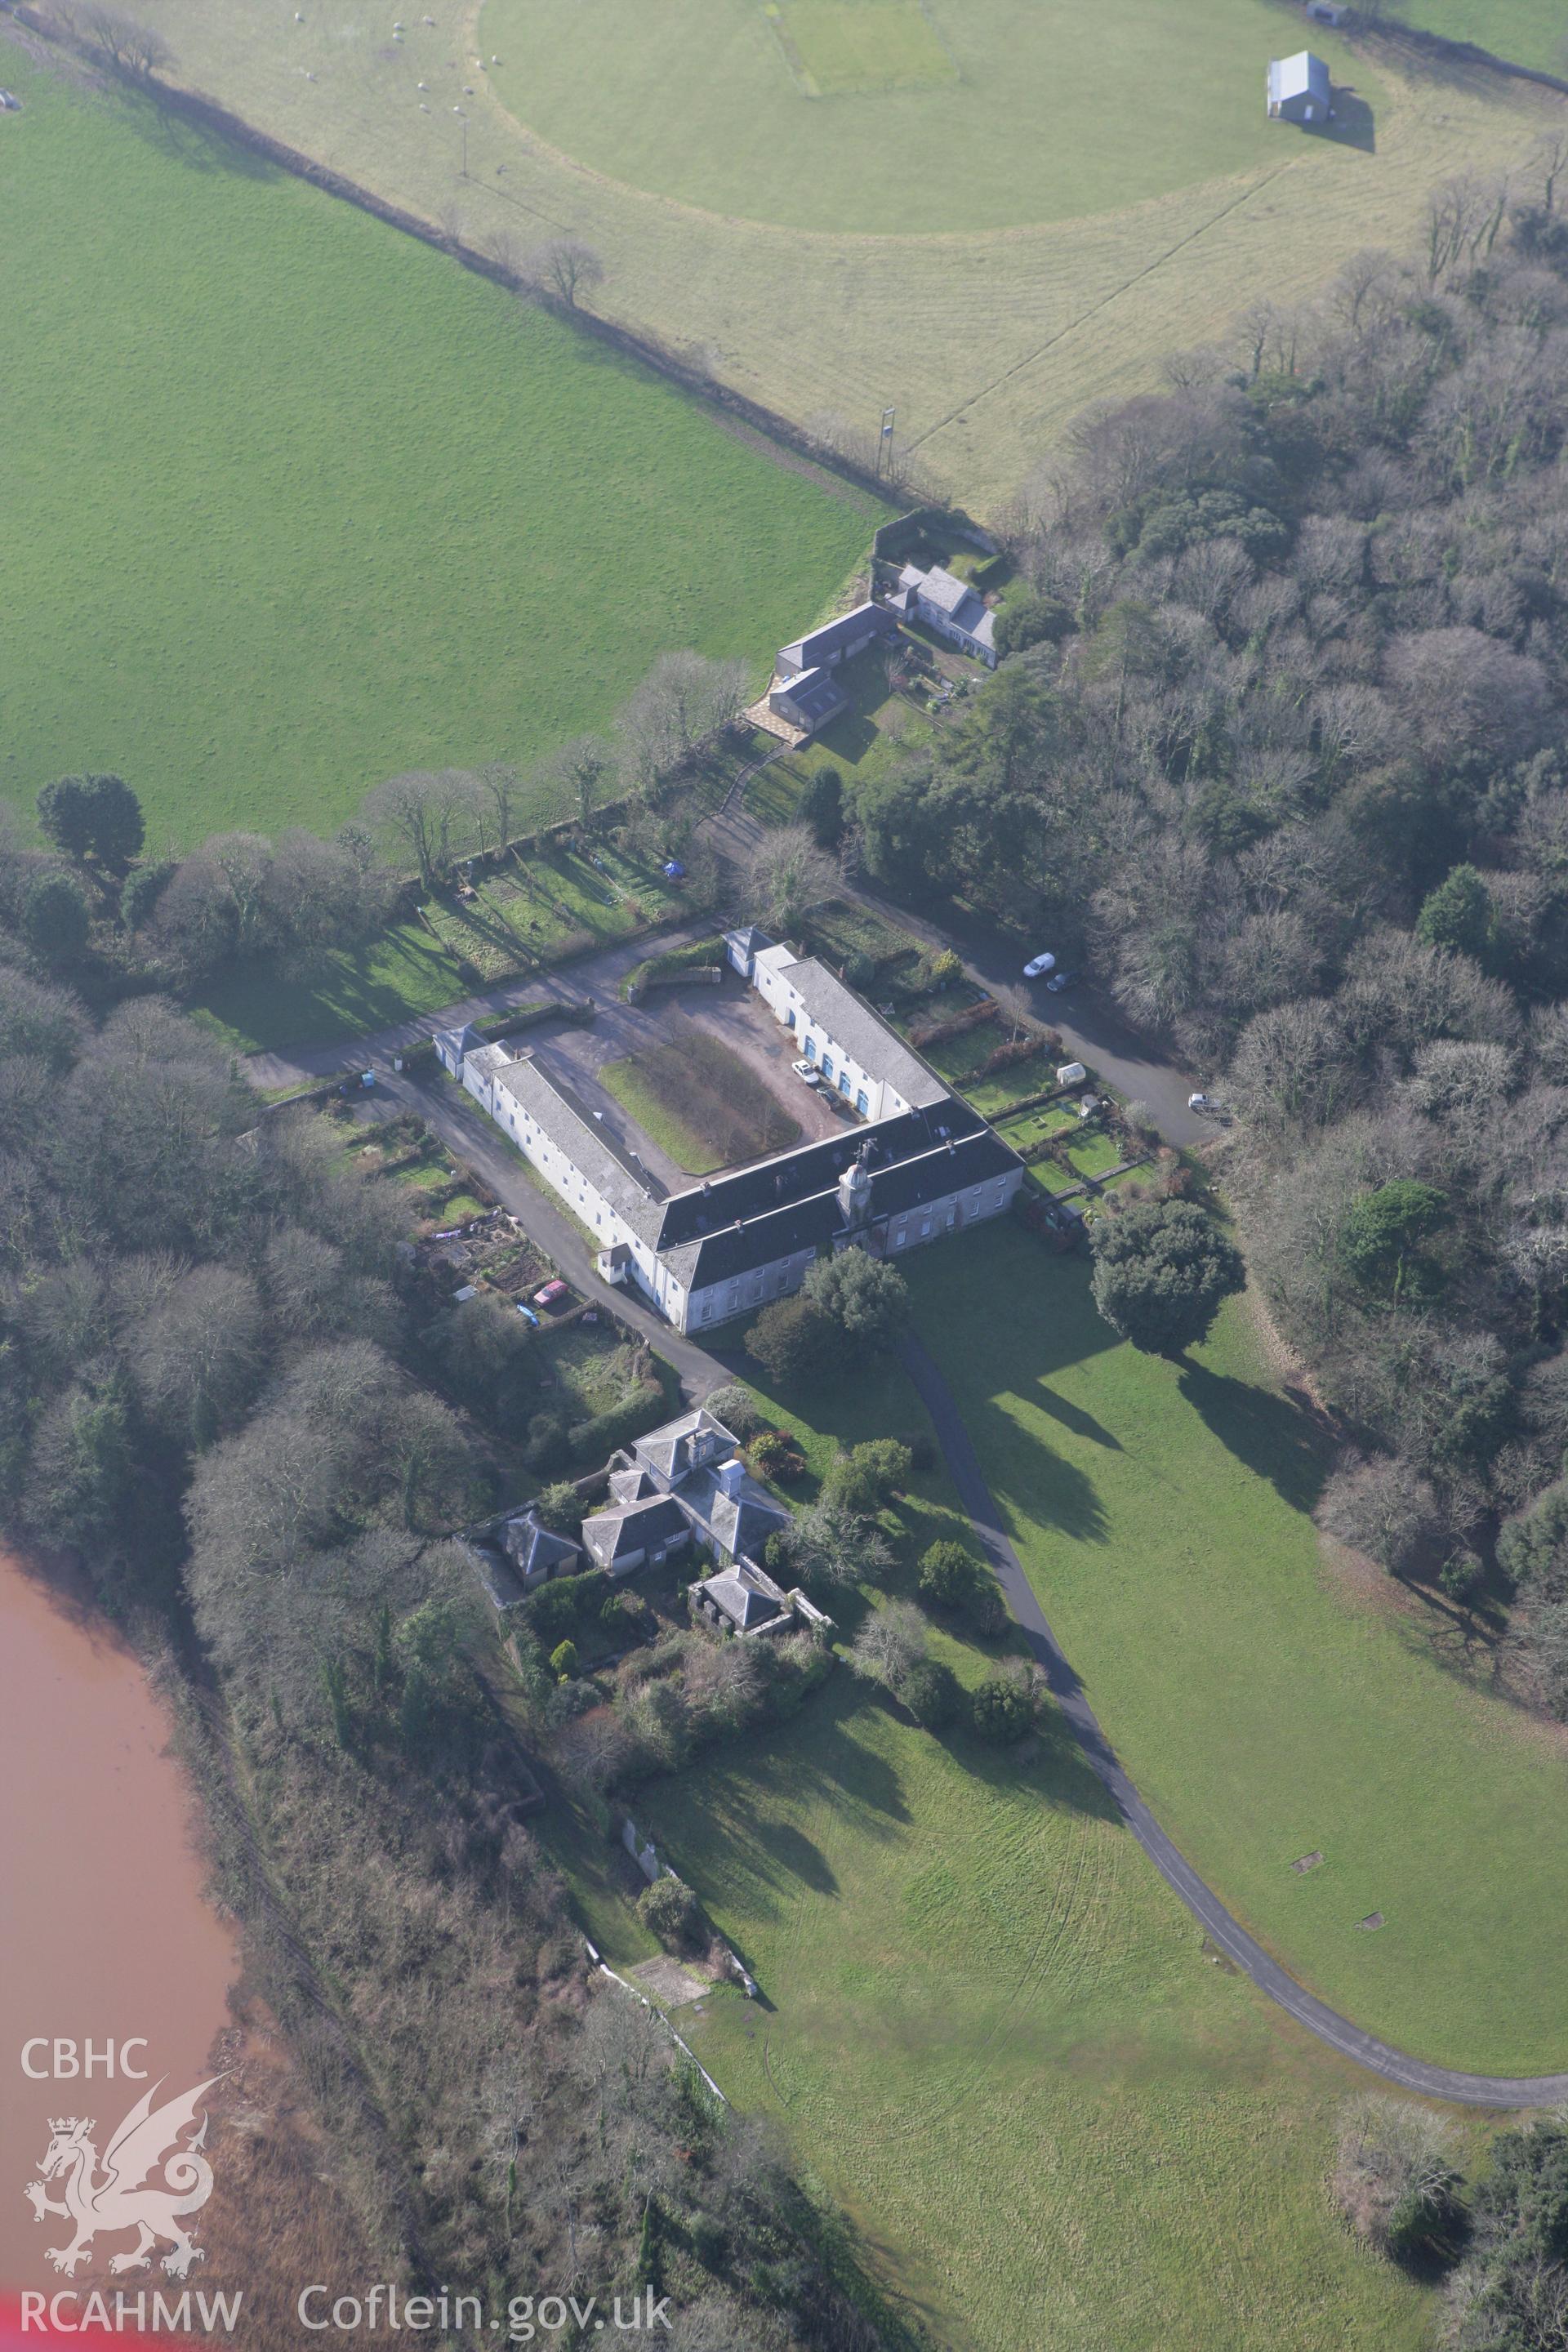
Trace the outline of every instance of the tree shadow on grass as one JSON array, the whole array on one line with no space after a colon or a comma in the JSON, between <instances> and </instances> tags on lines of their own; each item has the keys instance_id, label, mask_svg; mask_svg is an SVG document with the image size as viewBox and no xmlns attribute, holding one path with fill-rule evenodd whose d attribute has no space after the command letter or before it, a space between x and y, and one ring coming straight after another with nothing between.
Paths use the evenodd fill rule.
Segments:
<instances>
[{"instance_id":1,"label":"tree shadow on grass","mask_svg":"<svg viewBox=\"0 0 1568 2352\"><path fill-rule=\"evenodd\" d=\"M1221 1443L1247 1467L1270 1482L1284 1500L1301 1512L1310 1512L1317 1503L1326 1472L1324 1443L1307 1413L1282 1396L1192 1361L1182 1366L1180 1391Z\"/></svg>"},{"instance_id":2,"label":"tree shadow on grass","mask_svg":"<svg viewBox=\"0 0 1568 2352\"><path fill-rule=\"evenodd\" d=\"M973 1779L997 1791L1015 1790L1043 1798L1047 1803L1096 1819L1121 1824L1124 1818L1114 1799L1090 1767L1070 1728L1054 1708L1047 1706L1034 1733L1014 1748L990 1747L965 1731L945 1733L942 1742L956 1763Z\"/></svg>"},{"instance_id":3,"label":"tree shadow on grass","mask_svg":"<svg viewBox=\"0 0 1568 2352\"><path fill-rule=\"evenodd\" d=\"M287 176L281 167L238 142L184 115L164 101L155 89L142 90L117 79L105 85L104 99L121 121L163 155L193 170L263 182L279 181Z\"/></svg>"},{"instance_id":4,"label":"tree shadow on grass","mask_svg":"<svg viewBox=\"0 0 1568 2352\"><path fill-rule=\"evenodd\" d=\"M1029 1393L1029 1402L1073 1433L1110 1450L1122 1451L1120 1440L1093 1416L1056 1393L1041 1380Z\"/></svg>"},{"instance_id":5,"label":"tree shadow on grass","mask_svg":"<svg viewBox=\"0 0 1568 2352\"><path fill-rule=\"evenodd\" d=\"M1003 1489L997 1504L1004 1518L1009 1507L1031 1525L1052 1528L1082 1542L1103 1543L1108 1538L1108 1519L1095 1485L1086 1473L1052 1449L1036 1431L1022 1430L998 1402L986 1401L977 1406L971 1401L966 1414L967 1429L981 1464L991 1465L992 1480ZM972 1521L984 1543L986 1521L976 1507L979 1496L965 1496Z\"/></svg>"}]
</instances>

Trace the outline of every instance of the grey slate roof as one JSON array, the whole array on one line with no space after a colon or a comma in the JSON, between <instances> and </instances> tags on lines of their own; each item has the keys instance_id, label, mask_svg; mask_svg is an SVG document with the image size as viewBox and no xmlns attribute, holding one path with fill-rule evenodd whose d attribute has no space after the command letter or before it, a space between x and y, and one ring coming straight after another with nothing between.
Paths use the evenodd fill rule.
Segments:
<instances>
[{"instance_id":1,"label":"grey slate roof","mask_svg":"<svg viewBox=\"0 0 1568 2352\"><path fill-rule=\"evenodd\" d=\"M646 1498L660 1491L646 1470L638 1465L611 1471L608 1480L609 1494L616 1503L624 1505Z\"/></svg>"},{"instance_id":2,"label":"grey slate roof","mask_svg":"<svg viewBox=\"0 0 1568 2352\"><path fill-rule=\"evenodd\" d=\"M776 1619L784 1606L784 1596L773 1580L752 1568L738 1565L705 1580L698 1589L702 1597L711 1600L725 1616L741 1627L749 1627Z\"/></svg>"},{"instance_id":3,"label":"grey slate roof","mask_svg":"<svg viewBox=\"0 0 1568 2352\"><path fill-rule=\"evenodd\" d=\"M973 593L969 584L940 566L932 566L919 582L919 593L923 600L951 615L955 615L965 602Z\"/></svg>"},{"instance_id":4,"label":"grey slate roof","mask_svg":"<svg viewBox=\"0 0 1568 2352\"><path fill-rule=\"evenodd\" d=\"M657 1495L649 1498L596 1514L583 1522L584 1544L596 1561L606 1566L689 1531L689 1520L673 1496Z\"/></svg>"},{"instance_id":5,"label":"grey slate roof","mask_svg":"<svg viewBox=\"0 0 1568 2352\"><path fill-rule=\"evenodd\" d=\"M782 950L770 950L770 961L799 998L802 1009L865 1069L891 1086L911 1107L934 1106L949 1098L945 1086L869 1006L815 957L788 960Z\"/></svg>"},{"instance_id":6,"label":"grey slate roof","mask_svg":"<svg viewBox=\"0 0 1568 2352\"><path fill-rule=\"evenodd\" d=\"M612 1139L566 1087L529 1056L515 1061L499 1072L494 1082L496 1092L509 1094L534 1120L551 1142L556 1143L639 1238L651 1243L658 1234L662 1215L661 1190L650 1176L637 1171L621 1154Z\"/></svg>"},{"instance_id":7,"label":"grey slate roof","mask_svg":"<svg viewBox=\"0 0 1568 2352\"><path fill-rule=\"evenodd\" d=\"M733 1454L738 1444L732 1433L703 1408L699 1408L647 1433L633 1442L634 1454L668 1486L678 1485L691 1473L695 1461L711 1463Z\"/></svg>"},{"instance_id":8,"label":"grey slate roof","mask_svg":"<svg viewBox=\"0 0 1568 2352\"><path fill-rule=\"evenodd\" d=\"M775 683L769 694L770 706L775 709L794 709L802 721L813 728L823 724L847 703L847 698L826 670L813 667L785 680Z\"/></svg>"},{"instance_id":9,"label":"grey slate roof","mask_svg":"<svg viewBox=\"0 0 1568 2352\"><path fill-rule=\"evenodd\" d=\"M897 633L891 616L874 603L868 602L779 650L779 668L808 669L829 659L846 646L873 635L889 636Z\"/></svg>"},{"instance_id":10,"label":"grey slate roof","mask_svg":"<svg viewBox=\"0 0 1568 2352\"><path fill-rule=\"evenodd\" d=\"M545 1528L530 1513L523 1513L506 1521L498 1533L502 1549L522 1577L529 1579L558 1572L578 1559L580 1546L573 1539Z\"/></svg>"}]
</instances>

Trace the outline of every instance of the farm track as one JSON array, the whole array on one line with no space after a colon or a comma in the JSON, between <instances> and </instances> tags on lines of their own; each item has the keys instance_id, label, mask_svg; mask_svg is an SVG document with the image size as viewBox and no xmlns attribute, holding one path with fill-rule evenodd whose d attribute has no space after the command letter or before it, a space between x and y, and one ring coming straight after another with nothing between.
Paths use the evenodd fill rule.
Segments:
<instances>
[{"instance_id":1,"label":"farm track","mask_svg":"<svg viewBox=\"0 0 1568 2352\"><path fill-rule=\"evenodd\" d=\"M921 236L801 231L721 216L614 183L556 153L509 115L470 62L471 5L435 0L418 55L372 40L361 0L321 0L302 28L279 16L216 12L203 0L146 0L140 15L170 41L174 76L258 129L481 250L555 229L586 238L604 257L607 278L595 302L608 322L658 341L687 369L798 425L820 411L873 419L888 400L941 480L979 509L1000 502L1086 404L1148 388L1166 351L1224 339L1236 314L1254 300L1304 298L1359 247L1407 246L1429 188L1458 168L1484 171L1516 162L1564 106L1558 94L1477 62L1426 57L1386 40L1363 49L1387 98L1376 124L1376 154L1310 150L1278 164L1105 214L1035 227ZM468 112L468 178L450 124L420 113L414 90L421 70L442 76L429 104L459 99Z\"/></svg>"}]
</instances>

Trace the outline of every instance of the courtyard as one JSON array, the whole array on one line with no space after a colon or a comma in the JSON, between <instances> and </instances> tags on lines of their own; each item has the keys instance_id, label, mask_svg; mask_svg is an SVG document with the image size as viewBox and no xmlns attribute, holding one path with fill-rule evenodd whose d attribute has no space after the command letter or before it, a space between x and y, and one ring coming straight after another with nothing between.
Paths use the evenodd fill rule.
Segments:
<instances>
[{"instance_id":1,"label":"courtyard","mask_svg":"<svg viewBox=\"0 0 1568 2352\"><path fill-rule=\"evenodd\" d=\"M545 1032L531 1047L542 1070L570 1087L615 1145L637 1154L667 1191L683 1191L697 1178L841 1131L846 1115L793 1074L790 1039L740 977L727 967L721 985L692 983L656 991L637 1006L602 1000L593 1026Z\"/></svg>"}]
</instances>

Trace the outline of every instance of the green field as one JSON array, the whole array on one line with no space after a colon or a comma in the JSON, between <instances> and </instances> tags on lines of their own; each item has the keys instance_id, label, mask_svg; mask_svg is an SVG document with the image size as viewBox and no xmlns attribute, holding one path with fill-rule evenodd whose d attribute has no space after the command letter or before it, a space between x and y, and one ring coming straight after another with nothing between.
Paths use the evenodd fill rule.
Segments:
<instances>
[{"instance_id":1,"label":"green field","mask_svg":"<svg viewBox=\"0 0 1568 2352\"><path fill-rule=\"evenodd\" d=\"M1245 1307L1228 1309L1214 1341L1184 1366L1142 1357L1116 1343L1092 1307L1082 1261L1048 1257L1014 1227L991 1226L910 1264L921 1331L946 1372L1036 1590L1107 1731L1164 1828L1232 1908L1302 1979L1363 2027L1430 2060L1496 2074L1556 2071L1568 2063L1568 2000L1560 1959L1568 1933L1568 1766L1560 1735L1487 1694L1485 1653L1468 1662L1460 1627L1447 1616L1393 1608L1381 1584L1359 1598L1321 1559L1310 1517L1324 1463L1310 1424L1266 1374ZM1289 1864L1318 1850L1325 1864L1297 1876ZM1368 1934L1356 1922L1376 1911L1387 1924Z\"/></svg>"},{"instance_id":2,"label":"green field","mask_svg":"<svg viewBox=\"0 0 1568 2352\"><path fill-rule=\"evenodd\" d=\"M822 610L866 546L867 513L734 437L689 400L377 222L132 101L76 94L0 39L0 76L24 97L23 112L0 116L0 378L6 418L5 518L0 539L0 793L27 805L39 784L66 770L115 768L142 794L153 847L227 827L335 826L372 784L400 770L532 757L575 732L604 727L659 652L687 646L759 660Z\"/></svg>"},{"instance_id":3,"label":"green field","mask_svg":"<svg viewBox=\"0 0 1568 2352\"><path fill-rule=\"evenodd\" d=\"M942 2346L1060 2352L1331 2352L1373 2346L1412 2352L1428 2339L1430 2305L1420 2290L1355 2247L1331 2215L1323 2188L1336 2109L1358 2078L1207 1955L1197 1929L1149 1869L1074 1754L1047 1734L1032 1758L1001 1757L954 1733L938 1740L901 1724L841 1666L793 1724L639 1791L636 1809L761 1980L761 2005L722 1996L679 2014L681 2028L732 2099L780 2123L808 2175L851 2216L864 2257ZM540 1822L595 1938L622 1964L649 1948L601 1839L568 1803ZM842 1439L917 1427L919 1405L886 1360L813 1403L816 1428L786 1412L819 1472ZM960 1527L938 1473L900 1513L908 1551ZM935 1646L968 1679L983 1670L980 1654L938 1634ZM847 1632L859 1604L837 1611Z\"/></svg>"},{"instance_id":4,"label":"green field","mask_svg":"<svg viewBox=\"0 0 1568 2352\"><path fill-rule=\"evenodd\" d=\"M1469 41L1512 63L1568 76L1568 17L1560 0L1398 0L1390 14L1407 24L1456 40Z\"/></svg>"},{"instance_id":5,"label":"green field","mask_svg":"<svg viewBox=\"0 0 1568 2352\"><path fill-rule=\"evenodd\" d=\"M552 0L487 0L481 46L502 58L489 80L502 105L562 152L616 179L727 215L816 229L932 233L1023 226L1119 207L1282 159L1279 127L1265 119L1263 69L1279 37L1277 15L1261 0L1107 0L1089 9L1072 0L595 0L593 7L563 11ZM1382 96L1376 80L1335 36L1313 36L1341 82L1354 82L1359 100L1343 110L1347 138L1364 123ZM1342 168L1354 172L1358 158L1347 144Z\"/></svg>"},{"instance_id":6,"label":"green field","mask_svg":"<svg viewBox=\"0 0 1568 2352\"><path fill-rule=\"evenodd\" d=\"M873 431L887 404L931 471L982 516L1012 494L1085 406L1154 388L1166 353L1226 340L1250 303L1309 299L1359 249L1417 242L1427 192L1457 171L1512 171L1562 111L1552 93L1489 70L1424 58L1384 40L1322 43L1349 100L1336 142L1263 121L1264 61L1306 34L1293 7L1242 0L931 0L930 18L969 78L931 90L804 98L761 0L600 0L564 11L537 0L491 0L476 39L471 0L431 0L395 42L357 0L314 0L305 11L214 8L210 0L141 0L136 13L169 39L177 75L297 147L480 245L521 249L555 223L590 242L605 263L594 307L687 355L718 381L800 423L825 416ZM464 179L452 104L468 114L469 175ZM804 235L776 226L809 215L824 226Z\"/></svg>"}]
</instances>

